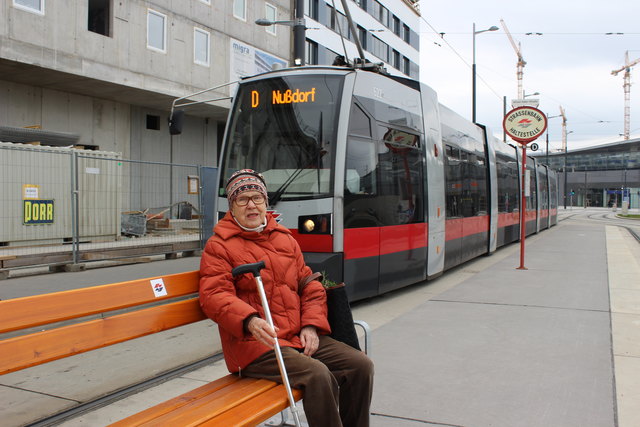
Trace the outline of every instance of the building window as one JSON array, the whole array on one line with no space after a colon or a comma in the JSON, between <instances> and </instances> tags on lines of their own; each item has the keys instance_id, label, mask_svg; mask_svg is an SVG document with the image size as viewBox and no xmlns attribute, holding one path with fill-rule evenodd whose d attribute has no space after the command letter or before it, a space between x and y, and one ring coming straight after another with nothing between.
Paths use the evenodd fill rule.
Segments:
<instances>
[{"instance_id":1,"label":"building window","mask_svg":"<svg viewBox=\"0 0 640 427\"><path fill-rule=\"evenodd\" d=\"M146 129L153 130L160 130L160 116L154 115L146 115Z\"/></svg>"},{"instance_id":2,"label":"building window","mask_svg":"<svg viewBox=\"0 0 640 427\"><path fill-rule=\"evenodd\" d=\"M393 52L392 63L393 67L399 70L401 69L401 56L399 52L394 49Z\"/></svg>"},{"instance_id":3,"label":"building window","mask_svg":"<svg viewBox=\"0 0 640 427\"><path fill-rule=\"evenodd\" d=\"M233 0L233 11L234 17L235 17L244 21L246 20L246 0Z\"/></svg>"},{"instance_id":4,"label":"building window","mask_svg":"<svg viewBox=\"0 0 640 427\"><path fill-rule=\"evenodd\" d=\"M392 27L393 33L399 37L401 36L401 25L400 20L397 16L393 15L393 19L392 20L393 24Z\"/></svg>"},{"instance_id":5,"label":"building window","mask_svg":"<svg viewBox=\"0 0 640 427\"><path fill-rule=\"evenodd\" d=\"M410 63L410 61L407 57L403 57L403 65L402 72L407 75L409 76L411 72Z\"/></svg>"},{"instance_id":6,"label":"building window","mask_svg":"<svg viewBox=\"0 0 640 427\"><path fill-rule=\"evenodd\" d=\"M409 27L405 24L403 24L403 39L406 43L410 43L410 31Z\"/></svg>"},{"instance_id":7,"label":"building window","mask_svg":"<svg viewBox=\"0 0 640 427\"><path fill-rule=\"evenodd\" d=\"M110 36L111 16L110 12L111 8L111 0L89 0L88 5L88 30L95 33Z\"/></svg>"},{"instance_id":8,"label":"building window","mask_svg":"<svg viewBox=\"0 0 640 427\"><path fill-rule=\"evenodd\" d=\"M194 63L208 67L210 64L210 33L204 30L198 28L194 28Z\"/></svg>"},{"instance_id":9,"label":"building window","mask_svg":"<svg viewBox=\"0 0 640 427\"><path fill-rule=\"evenodd\" d=\"M358 36L360 43L361 46L363 50L368 50L367 41L367 30L361 26L357 26Z\"/></svg>"},{"instance_id":10,"label":"building window","mask_svg":"<svg viewBox=\"0 0 640 427\"><path fill-rule=\"evenodd\" d=\"M306 64L311 65L318 65L318 44L308 39L306 41L306 47L305 58Z\"/></svg>"},{"instance_id":11,"label":"building window","mask_svg":"<svg viewBox=\"0 0 640 427\"><path fill-rule=\"evenodd\" d=\"M277 19L277 11L276 7L270 4L266 3L265 6L265 18L270 21L276 21ZM265 27L266 32L272 34L272 35L276 35L276 24Z\"/></svg>"},{"instance_id":12,"label":"building window","mask_svg":"<svg viewBox=\"0 0 640 427\"><path fill-rule=\"evenodd\" d=\"M387 8L382 5L376 0L373 0L373 17L383 24L384 26L389 27L389 12Z\"/></svg>"},{"instance_id":13,"label":"building window","mask_svg":"<svg viewBox=\"0 0 640 427\"><path fill-rule=\"evenodd\" d=\"M389 47L386 43L374 36L372 38L373 42L373 46L372 53L376 56L381 59L385 62L389 62Z\"/></svg>"},{"instance_id":14,"label":"building window","mask_svg":"<svg viewBox=\"0 0 640 427\"><path fill-rule=\"evenodd\" d=\"M342 35L346 38L350 40L352 39L350 30L346 16L340 12L335 10L334 8L330 7L331 18L330 23L330 28L334 31Z\"/></svg>"},{"instance_id":15,"label":"building window","mask_svg":"<svg viewBox=\"0 0 640 427\"><path fill-rule=\"evenodd\" d=\"M354 0L355 2L361 9L366 10L367 2L366 0Z\"/></svg>"},{"instance_id":16,"label":"building window","mask_svg":"<svg viewBox=\"0 0 640 427\"><path fill-rule=\"evenodd\" d=\"M318 0L304 0L305 14L311 18L317 21L318 19L319 8L318 5Z\"/></svg>"},{"instance_id":17,"label":"building window","mask_svg":"<svg viewBox=\"0 0 640 427\"><path fill-rule=\"evenodd\" d=\"M14 7L39 14L44 15L45 11L45 0L13 0Z\"/></svg>"},{"instance_id":18,"label":"building window","mask_svg":"<svg viewBox=\"0 0 640 427\"><path fill-rule=\"evenodd\" d=\"M151 49L166 52L166 15L150 9L148 9L147 22L147 47Z\"/></svg>"}]
</instances>

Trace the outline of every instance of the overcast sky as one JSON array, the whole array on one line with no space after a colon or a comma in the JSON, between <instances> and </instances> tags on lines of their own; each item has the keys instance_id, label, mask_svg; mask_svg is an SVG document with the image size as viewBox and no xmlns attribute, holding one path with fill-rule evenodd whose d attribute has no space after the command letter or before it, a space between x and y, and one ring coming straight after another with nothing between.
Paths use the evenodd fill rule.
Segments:
<instances>
[{"instance_id":1,"label":"overcast sky","mask_svg":"<svg viewBox=\"0 0 640 427\"><path fill-rule=\"evenodd\" d=\"M516 54L499 20L504 20L516 43L520 42L522 55L527 64L524 68L523 87L526 94L539 92L540 104L538 108L550 116L559 115L561 104L567 117L568 149L619 141L624 130L624 71L613 77L611 71L623 67L625 51L629 51L630 62L640 57L640 1L636 0L553 0L540 0L528 3L493 0L421 0L421 80L438 92L440 102L471 120L471 71L474 21L478 32L494 25L500 27L498 31L476 34L477 102L477 121L488 126L502 139L503 96L507 96L507 110L511 110L511 99L517 97ZM640 63L631 69L631 138L640 137L640 84ZM561 117L549 119L550 152L561 148ZM537 141L544 150L544 135ZM624 33L611 35L605 33ZM430 26L443 36L438 35Z\"/></svg>"}]
</instances>

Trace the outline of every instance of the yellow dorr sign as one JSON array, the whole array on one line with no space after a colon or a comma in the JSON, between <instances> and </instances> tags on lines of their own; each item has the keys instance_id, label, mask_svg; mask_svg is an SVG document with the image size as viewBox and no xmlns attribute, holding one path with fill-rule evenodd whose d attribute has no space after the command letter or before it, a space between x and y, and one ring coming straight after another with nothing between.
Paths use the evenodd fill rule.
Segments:
<instances>
[{"instance_id":1,"label":"yellow dorr sign","mask_svg":"<svg viewBox=\"0 0 640 427\"><path fill-rule=\"evenodd\" d=\"M27 225L40 224L53 224L54 220L54 200L23 200L23 224Z\"/></svg>"}]
</instances>

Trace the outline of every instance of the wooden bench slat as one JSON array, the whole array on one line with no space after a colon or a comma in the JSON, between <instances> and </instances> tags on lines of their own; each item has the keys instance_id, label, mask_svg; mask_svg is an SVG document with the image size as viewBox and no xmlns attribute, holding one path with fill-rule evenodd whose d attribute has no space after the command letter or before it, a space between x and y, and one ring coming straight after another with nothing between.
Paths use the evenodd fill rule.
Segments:
<instances>
[{"instance_id":1,"label":"wooden bench slat","mask_svg":"<svg viewBox=\"0 0 640 427\"><path fill-rule=\"evenodd\" d=\"M241 426L252 427L268 419L289 407L289 403L286 390L283 385L279 385L246 401L225 412L202 423L198 426L230 426L239 427ZM302 391L298 389L292 389L293 396L296 401L302 400L303 395ZM299 402L297 406L300 414L303 411L302 406Z\"/></svg>"},{"instance_id":2,"label":"wooden bench slat","mask_svg":"<svg viewBox=\"0 0 640 427\"><path fill-rule=\"evenodd\" d=\"M230 374L169 400L140 412L110 425L112 427L138 426L161 416L193 401L201 398L216 391L224 388L240 380L240 376Z\"/></svg>"},{"instance_id":3,"label":"wooden bench slat","mask_svg":"<svg viewBox=\"0 0 640 427\"><path fill-rule=\"evenodd\" d=\"M272 388L276 387L276 383L263 379L243 378L238 381L213 393L207 395L200 399L191 402L174 410L141 425L146 427L157 426L179 426L183 427L196 426L206 421L235 407L240 403L248 400L263 393Z\"/></svg>"},{"instance_id":4,"label":"wooden bench slat","mask_svg":"<svg viewBox=\"0 0 640 427\"><path fill-rule=\"evenodd\" d=\"M90 315L139 305L151 302L159 301L198 292L199 275L198 271L187 272L153 278L148 278L106 285L21 298L0 301L0 333L12 331ZM162 278L168 295L161 297L156 297L151 286L151 280Z\"/></svg>"},{"instance_id":5,"label":"wooden bench slat","mask_svg":"<svg viewBox=\"0 0 640 427\"><path fill-rule=\"evenodd\" d=\"M4 374L68 356L107 346L128 340L202 320L207 318L200 308L198 298L185 300L118 315L31 334L7 339L0 342L0 374Z\"/></svg>"}]
</instances>

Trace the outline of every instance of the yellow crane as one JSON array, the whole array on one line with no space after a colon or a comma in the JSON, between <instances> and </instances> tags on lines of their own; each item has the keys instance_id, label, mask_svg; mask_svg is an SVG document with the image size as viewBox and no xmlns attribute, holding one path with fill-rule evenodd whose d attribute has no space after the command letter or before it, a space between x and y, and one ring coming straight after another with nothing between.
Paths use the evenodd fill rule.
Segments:
<instances>
[{"instance_id":1,"label":"yellow crane","mask_svg":"<svg viewBox=\"0 0 640 427\"><path fill-rule=\"evenodd\" d=\"M611 71L611 74L615 76L620 72L624 70L624 85L623 83L625 101L624 112L624 140L630 139L630 88L631 84L630 80L631 68L632 67L640 62L640 58L637 59L629 63L629 53L627 50L625 53L625 65L619 69Z\"/></svg>"},{"instance_id":2,"label":"yellow crane","mask_svg":"<svg viewBox=\"0 0 640 427\"><path fill-rule=\"evenodd\" d=\"M518 99L524 99L524 94L522 81L523 79L523 69L526 64L523 58L521 51L520 42L516 47L516 44L508 29L506 24L504 20L500 19L503 28L508 38L518 57L517 68L518 95Z\"/></svg>"},{"instance_id":3,"label":"yellow crane","mask_svg":"<svg viewBox=\"0 0 640 427\"><path fill-rule=\"evenodd\" d=\"M567 119L565 113L565 111L561 105L559 106L560 114L561 118L562 116L562 150L565 154L567 151L567 131L566 127Z\"/></svg>"}]
</instances>

